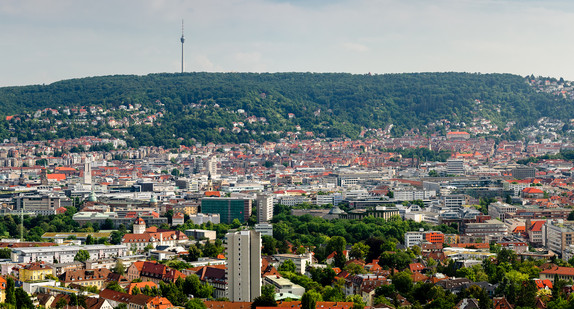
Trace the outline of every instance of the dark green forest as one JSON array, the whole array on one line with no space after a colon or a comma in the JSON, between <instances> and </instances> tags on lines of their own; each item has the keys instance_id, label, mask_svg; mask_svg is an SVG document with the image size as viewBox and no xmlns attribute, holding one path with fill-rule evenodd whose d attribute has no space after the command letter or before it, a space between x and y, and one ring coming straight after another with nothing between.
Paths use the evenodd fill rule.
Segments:
<instances>
[{"instance_id":1,"label":"dark green forest","mask_svg":"<svg viewBox=\"0 0 574 309\"><path fill-rule=\"evenodd\" d=\"M181 74L164 74L108 76L66 80L51 84L0 88L0 115L5 116L32 112L45 108L101 106L117 118L124 116L118 109L119 105L140 104L148 112L160 112L164 115L155 126L135 125L128 127L128 134L132 137L129 146L153 145L174 146L196 142L239 142L273 140L300 126L302 132L313 132L315 136L358 138L362 129L384 128L393 123L392 136L401 136L410 129L417 129L422 133L440 132L439 128L427 125L444 118L454 124L463 122L468 123L478 117L489 119L502 129L508 121L514 121L518 129L530 125L543 116L564 120L574 118L573 100L535 91L522 76L505 74L439 73L416 73L373 75L357 75L341 73L186 73ZM41 126L37 123L17 122L9 133L9 124L4 119L0 123L0 138L17 135L20 140L34 140L52 138L68 138L113 131L104 124L84 128L66 127L65 130L55 127L34 134L22 133ZM265 117L266 122L246 123L243 132L231 132L233 122L244 122L247 116ZM244 110L244 114L237 113L238 108ZM221 133L219 127L229 128ZM295 116L289 119L289 112Z\"/></svg>"}]
</instances>

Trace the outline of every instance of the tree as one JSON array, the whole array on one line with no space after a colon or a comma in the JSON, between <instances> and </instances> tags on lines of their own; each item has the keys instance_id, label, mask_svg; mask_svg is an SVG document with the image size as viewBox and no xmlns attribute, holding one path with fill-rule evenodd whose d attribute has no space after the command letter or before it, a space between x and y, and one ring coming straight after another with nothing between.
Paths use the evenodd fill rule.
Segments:
<instances>
[{"instance_id":1,"label":"tree","mask_svg":"<svg viewBox=\"0 0 574 309\"><path fill-rule=\"evenodd\" d=\"M123 225L120 225L120 228L117 230L112 232L110 236L110 242L113 244L121 244L122 239L127 232L127 231Z\"/></svg>"},{"instance_id":2,"label":"tree","mask_svg":"<svg viewBox=\"0 0 574 309\"><path fill-rule=\"evenodd\" d=\"M90 259L90 255L88 251L86 250L80 249L74 258L75 262L76 261L84 262Z\"/></svg>"},{"instance_id":3,"label":"tree","mask_svg":"<svg viewBox=\"0 0 574 309\"><path fill-rule=\"evenodd\" d=\"M350 295L344 300L347 302L353 302L353 309L363 309L365 306L365 304L362 297L359 295Z\"/></svg>"},{"instance_id":4,"label":"tree","mask_svg":"<svg viewBox=\"0 0 574 309\"><path fill-rule=\"evenodd\" d=\"M497 255L497 260L499 264L505 262L511 264L513 264L516 260L517 256L515 252L509 249L504 248L503 247Z\"/></svg>"},{"instance_id":5,"label":"tree","mask_svg":"<svg viewBox=\"0 0 574 309\"><path fill-rule=\"evenodd\" d=\"M119 292L125 293L125 290L119 285L117 281L111 281L106 287L106 288L114 291Z\"/></svg>"},{"instance_id":6,"label":"tree","mask_svg":"<svg viewBox=\"0 0 574 309\"><path fill-rule=\"evenodd\" d=\"M17 288L15 292L16 296L16 308L29 309L33 309L34 305L31 300L29 295L21 288Z\"/></svg>"},{"instance_id":7,"label":"tree","mask_svg":"<svg viewBox=\"0 0 574 309\"><path fill-rule=\"evenodd\" d=\"M125 273L125 267L123 263L119 259L115 261L117 262L116 263L114 269L113 267L113 272L118 273L116 274L124 275Z\"/></svg>"},{"instance_id":8,"label":"tree","mask_svg":"<svg viewBox=\"0 0 574 309\"><path fill-rule=\"evenodd\" d=\"M93 245L95 241L94 242L94 238L90 235L88 235L85 242L87 246L88 245Z\"/></svg>"},{"instance_id":9,"label":"tree","mask_svg":"<svg viewBox=\"0 0 574 309\"><path fill-rule=\"evenodd\" d=\"M396 274L392 277L392 281L394 285L397 290L398 291L403 294L406 294L410 292L413 286L413 282L411 276L408 272L400 272Z\"/></svg>"},{"instance_id":10,"label":"tree","mask_svg":"<svg viewBox=\"0 0 574 309\"><path fill-rule=\"evenodd\" d=\"M369 246L361 242L357 242L359 243L355 243L352 247L349 253L349 257L361 260L365 258L370 249Z\"/></svg>"},{"instance_id":11,"label":"tree","mask_svg":"<svg viewBox=\"0 0 574 309\"><path fill-rule=\"evenodd\" d=\"M389 268L394 269L401 270L406 268L412 261L410 256L404 252L401 251L397 252L384 252L381 256L379 260L379 265L384 268L389 269Z\"/></svg>"},{"instance_id":12,"label":"tree","mask_svg":"<svg viewBox=\"0 0 574 309\"><path fill-rule=\"evenodd\" d=\"M191 244L188 250L189 254L187 260L191 262L196 261L201 257L202 253L202 252L195 244Z\"/></svg>"},{"instance_id":13,"label":"tree","mask_svg":"<svg viewBox=\"0 0 574 309\"><path fill-rule=\"evenodd\" d=\"M517 297L516 304L517 306L534 308L536 301L536 294L538 290L536 283L532 280L526 280L521 283L520 292L520 297Z\"/></svg>"},{"instance_id":14,"label":"tree","mask_svg":"<svg viewBox=\"0 0 574 309\"><path fill-rule=\"evenodd\" d=\"M292 260L288 259L289 260L285 260L279 267L278 270L281 271L295 272L296 270L296 266L294 262Z\"/></svg>"},{"instance_id":15,"label":"tree","mask_svg":"<svg viewBox=\"0 0 574 309\"><path fill-rule=\"evenodd\" d=\"M344 293L341 288L334 286L336 287L334 287L327 285L323 290L322 296L324 301L337 302L344 301L345 297Z\"/></svg>"},{"instance_id":16,"label":"tree","mask_svg":"<svg viewBox=\"0 0 574 309\"><path fill-rule=\"evenodd\" d=\"M347 272L352 275L362 274L366 274L367 272L360 264L352 263L348 263L343 269Z\"/></svg>"},{"instance_id":17,"label":"tree","mask_svg":"<svg viewBox=\"0 0 574 309\"><path fill-rule=\"evenodd\" d=\"M68 303L66 299L67 298L60 298L56 304L56 308L59 309L63 308L63 307L68 305ZM19 308L21 307L16 307Z\"/></svg>"},{"instance_id":18,"label":"tree","mask_svg":"<svg viewBox=\"0 0 574 309\"><path fill-rule=\"evenodd\" d=\"M320 301L322 301L322 295L317 292L313 290L309 290L304 293L301 299L301 309L316 309L316 303Z\"/></svg>"},{"instance_id":19,"label":"tree","mask_svg":"<svg viewBox=\"0 0 574 309\"><path fill-rule=\"evenodd\" d=\"M203 249L203 255L207 257L215 257L219 254L219 250L218 249L214 243L208 240L207 240L205 245Z\"/></svg>"},{"instance_id":20,"label":"tree","mask_svg":"<svg viewBox=\"0 0 574 309\"><path fill-rule=\"evenodd\" d=\"M8 304L12 304L12 305L16 304L15 285L14 279L12 277L8 277L7 279L6 294L5 302Z\"/></svg>"},{"instance_id":21,"label":"tree","mask_svg":"<svg viewBox=\"0 0 574 309\"><path fill-rule=\"evenodd\" d=\"M312 280L319 283L322 286L327 286L332 284L336 275L335 271L330 267L322 268L309 267L308 270L311 275Z\"/></svg>"},{"instance_id":22,"label":"tree","mask_svg":"<svg viewBox=\"0 0 574 309\"><path fill-rule=\"evenodd\" d=\"M263 246L262 253L267 255L271 255L276 254L277 246L277 240L271 236L267 235L262 235L262 244Z\"/></svg>"},{"instance_id":23,"label":"tree","mask_svg":"<svg viewBox=\"0 0 574 309\"><path fill-rule=\"evenodd\" d=\"M185 309L205 309L207 308L204 302L200 299L196 298L191 298L193 299L188 300L185 305Z\"/></svg>"},{"instance_id":24,"label":"tree","mask_svg":"<svg viewBox=\"0 0 574 309\"><path fill-rule=\"evenodd\" d=\"M334 260L334 265L337 267L343 267L346 260L345 254L344 253L346 246L347 243L344 237L340 236L333 236L327 243L327 253L329 254L333 252L335 253Z\"/></svg>"},{"instance_id":25,"label":"tree","mask_svg":"<svg viewBox=\"0 0 574 309\"><path fill-rule=\"evenodd\" d=\"M277 306L277 302L275 300L275 290L273 286L271 285L263 285L261 288L261 294L260 296L255 298L254 300L251 308L264 307L275 307Z\"/></svg>"}]
</instances>

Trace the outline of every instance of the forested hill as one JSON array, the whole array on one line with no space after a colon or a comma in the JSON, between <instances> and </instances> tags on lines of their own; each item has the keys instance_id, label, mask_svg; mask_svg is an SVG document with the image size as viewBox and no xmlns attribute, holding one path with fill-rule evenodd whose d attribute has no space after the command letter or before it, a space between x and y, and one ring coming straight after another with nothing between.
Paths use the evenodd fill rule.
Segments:
<instances>
[{"instance_id":1,"label":"forested hill","mask_svg":"<svg viewBox=\"0 0 574 309\"><path fill-rule=\"evenodd\" d=\"M187 144L195 141L208 142L244 142L251 139L262 140L276 138L285 132L296 132L299 125L301 132L313 132L315 136L335 137L346 136L356 138L363 129L387 128L392 124L392 134L398 136L411 129L418 129L422 132L445 130L443 120L450 122L450 129L463 128L479 118L490 120L502 130L510 122L516 122L512 130L533 124L543 116L564 120L574 118L574 105L570 99L538 92L521 76L506 74L435 73L364 75L331 73L186 73L182 74L152 74L145 76L109 76L66 80L47 85L0 88L0 114L5 116L33 112L47 108L56 109L97 106L106 113L94 118L92 114L82 115L94 126L87 128L66 120L60 113L61 122L49 122L48 130L41 130L39 120L51 115L36 115L28 125L20 116L22 122L11 124L12 134L17 134L21 140L61 137L74 137L79 134L95 134L109 131L113 128L124 128L137 140L133 146ZM110 126L109 119L133 121L129 126L123 124ZM139 112L134 114L124 108L130 105L135 106L140 103ZM152 123L143 124L150 114L157 119ZM16 131L35 128L32 135ZM2 135L7 135L8 123L4 123Z\"/></svg>"}]
</instances>

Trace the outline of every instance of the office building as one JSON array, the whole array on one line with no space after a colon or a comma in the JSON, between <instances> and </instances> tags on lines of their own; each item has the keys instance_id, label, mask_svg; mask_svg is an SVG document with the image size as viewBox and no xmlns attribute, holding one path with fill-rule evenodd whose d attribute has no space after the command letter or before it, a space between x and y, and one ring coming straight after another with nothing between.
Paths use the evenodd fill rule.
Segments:
<instances>
[{"instance_id":1,"label":"office building","mask_svg":"<svg viewBox=\"0 0 574 309\"><path fill-rule=\"evenodd\" d=\"M252 202L250 199L230 198L226 198L218 197L212 198L206 197L208 198L202 198L201 203L201 212L205 214L220 214L221 223L231 224L234 219L238 219L242 223L247 221L251 215L252 209Z\"/></svg>"},{"instance_id":2,"label":"office building","mask_svg":"<svg viewBox=\"0 0 574 309\"><path fill-rule=\"evenodd\" d=\"M517 179L521 179L534 178L536 175L536 169L533 167L523 166L519 166L511 170L512 176L513 178Z\"/></svg>"},{"instance_id":3,"label":"office building","mask_svg":"<svg viewBox=\"0 0 574 309\"><path fill-rule=\"evenodd\" d=\"M57 210L62 207L68 207L72 206L72 200L71 200L63 194L50 193L48 194L21 193L14 197L13 198L14 210L34 213L38 215L55 215Z\"/></svg>"},{"instance_id":4,"label":"office building","mask_svg":"<svg viewBox=\"0 0 574 309\"><path fill-rule=\"evenodd\" d=\"M447 161L447 174L452 175L463 175L465 174L464 165L464 161L459 159L450 159L448 160Z\"/></svg>"}]
</instances>

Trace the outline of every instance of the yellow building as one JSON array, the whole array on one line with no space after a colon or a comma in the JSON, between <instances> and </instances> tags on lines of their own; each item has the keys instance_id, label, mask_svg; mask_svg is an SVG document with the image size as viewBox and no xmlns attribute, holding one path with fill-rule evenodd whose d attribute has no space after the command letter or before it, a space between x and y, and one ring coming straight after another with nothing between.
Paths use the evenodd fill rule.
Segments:
<instances>
[{"instance_id":1,"label":"yellow building","mask_svg":"<svg viewBox=\"0 0 574 309\"><path fill-rule=\"evenodd\" d=\"M27 265L19 271L19 279L25 282L29 281L44 280L47 275L54 275L54 271L53 268L45 264L34 262L36 263L31 263Z\"/></svg>"},{"instance_id":2,"label":"yellow building","mask_svg":"<svg viewBox=\"0 0 574 309\"><path fill-rule=\"evenodd\" d=\"M0 303L4 303L5 302L6 294L6 290L7 282L5 278L0 276Z\"/></svg>"},{"instance_id":3,"label":"yellow building","mask_svg":"<svg viewBox=\"0 0 574 309\"><path fill-rule=\"evenodd\" d=\"M197 204L191 204L187 203L187 204L182 203L173 206L173 211L174 213L181 212L187 215L191 215L199 213L198 212L199 205Z\"/></svg>"}]
</instances>

